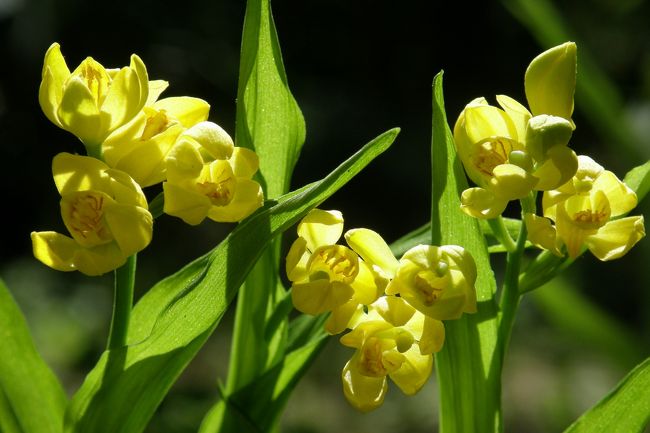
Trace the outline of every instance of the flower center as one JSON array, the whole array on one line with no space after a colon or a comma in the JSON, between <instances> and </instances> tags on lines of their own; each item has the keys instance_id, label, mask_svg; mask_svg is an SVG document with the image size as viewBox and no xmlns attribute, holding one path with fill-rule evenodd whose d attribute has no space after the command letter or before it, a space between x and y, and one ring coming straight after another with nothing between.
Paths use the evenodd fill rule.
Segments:
<instances>
[{"instance_id":1,"label":"flower center","mask_svg":"<svg viewBox=\"0 0 650 433\"><path fill-rule=\"evenodd\" d=\"M83 243L90 246L100 245L112 241L112 235L109 229L105 224L103 217L105 196L90 192L85 192L78 195L68 204L66 224L71 233L78 240L83 240Z\"/></svg>"},{"instance_id":2,"label":"flower center","mask_svg":"<svg viewBox=\"0 0 650 433\"><path fill-rule=\"evenodd\" d=\"M371 337L366 341L361 350L360 369L361 374L372 377L381 377L386 376L388 372L383 363L382 349L380 340L375 337Z\"/></svg>"},{"instance_id":3,"label":"flower center","mask_svg":"<svg viewBox=\"0 0 650 433\"><path fill-rule=\"evenodd\" d=\"M339 281L348 284L352 283L358 274L359 270L358 256L351 250L345 246L337 245L319 247L311 256L309 265L310 275L310 280L329 278L330 281Z\"/></svg>"},{"instance_id":4,"label":"flower center","mask_svg":"<svg viewBox=\"0 0 650 433\"><path fill-rule=\"evenodd\" d=\"M84 81L87 87L95 100L98 108L101 106L108 91L109 83L108 77L98 68L102 67L93 60L89 58L87 59L80 65L79 74Z\"/></svg>"},{"instance_id":5,"label":"flower center","mask_svg":"<svg viewBox=\"0 0 650 433\"><path fill-rule=\"evenodd\" d=\"M415 275L414 282L415 293L423 304L427 306L433 305L439 298L444 290L447 281L445 277L441 276L430 270L422 270Z\"/></svg>"},{"instance_id":6,"label":"flower center","mask_svg":"<svg viewBox=\"0 0 650 433\"><path fill-rule=\"evenodd\" d=\"M491 177L493 176L493 171L496 166L506 163L509 155L513 148L511 141L507 139L498 137L492 137L479 144L477 153L473 156L473 163L477 170L486 176Z\"/></svg>"},{"instance_id":7,"label":"flower center","mask_svg":"<svg viewBox=\"0 0 650 433\"><path fill-rule=\"evenodd\" d=\"M609 214L606 210L594 211L590 209L586 209L578 212L574 214L572 218L574 223L584 229L597 229L606 223L609 219Z\"/></svg>"},{"instance_id":8,"label":"flower center","mask_svg":"<svg viewBox=\"0 0 650 433\"><path fill-rule=\"evenodd\" d=\"M197 187L200 193L208 197L214 206L226 206L231 202L234 195L234 191L236 182L232 177L228 177L228 178L215 182L208 181L197 183Z\"/></svg>"},{"instance_id":9,"label":"flower center","mask_svg":"<svg viewBox=\"0 0 650 433\"><path fill-rule=\"evenodd\" d=\"M140 140L145 141L149 140L153 137L165 131L168 127L170 122L165 110L161 110L159 111L155 110L151 113L147 113L147 117L144 129Z\"/></svg>"}]
</instances>

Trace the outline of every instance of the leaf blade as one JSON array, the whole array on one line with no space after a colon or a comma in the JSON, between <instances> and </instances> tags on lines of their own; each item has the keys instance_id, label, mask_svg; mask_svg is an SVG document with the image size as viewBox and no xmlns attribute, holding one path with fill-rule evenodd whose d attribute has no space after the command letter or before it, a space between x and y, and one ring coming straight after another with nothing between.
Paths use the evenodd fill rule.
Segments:
<instances>
[{"instance_id":1,"label":"leaf blade","mask_svg":"<svg viewBox=\"0 0 650 433\"><path fill-rule=\"evenodd\" d=\"M636 367L613 389L611 393L592 408L583 414L578 420L565 430L565 433L595 433L599 432L626 433L643 432L650 421L650 357Z\"/></svg>"},{"instance_id":2,"label":"leaf blade","mask_svg":"<svg viewBox=\"0 0 650 433\"><path fill-rule=\"evenodd\" d=\"M477 290L478 312L471 315L464 314L460 319L445 322L446 334L445 343L441 351L436 354L436 372L439 382L440 404L440 432L490 432L499 431L501 421L500 406L500 387L501 361L498 355L497 328L497 309L494 300L496 285L490 266L486 243L476 220L464 214L460 209L460 193L468 185L455 149L445 112L442 85L442 71L433 80L432 173L431 241L434 245L447 244L461 245L472 254L478 268Z\"/></svg>"},{"instance_id":3,"label":"leaf blade","mask_svg":"<svg viewBox=\"0 0 650 433\"><path fill-rule=\"evenodd\" d=\"M8 433L61 433L63 424L63 416L67 399L59 381L37 352L31 337L26 321L4 282L0 279L0 431Z\"/></svg>"}]
</instances>

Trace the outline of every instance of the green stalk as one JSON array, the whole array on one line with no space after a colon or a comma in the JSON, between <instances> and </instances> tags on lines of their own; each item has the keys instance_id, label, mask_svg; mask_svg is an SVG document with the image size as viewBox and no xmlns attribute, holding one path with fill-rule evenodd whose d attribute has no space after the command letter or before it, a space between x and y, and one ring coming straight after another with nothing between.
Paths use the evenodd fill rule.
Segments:
<instances>
[{"instance_id":1,"label":"green stalk","mask_svg":"<svg viewBox=\"0 0 650 433\"><path fill-rule=\"evenodd\" d=\"M113 312L107 348L108 350L115 349L126 346L126 341L133 301L134 288L136 265L136 253L128 258L125 264L121 267L115 270Z\"/></svg>"},{"instance_id":2,"label":"green stalk","mask_svg":"<svg viewBox=\"0 0 650 433\"><path fill-rule=\"evenodd\" d=\"M506 257L506 268L502 291L499 306L500 311L498 329L498 337L502 366L506 354L518 306L521 298L521 294L519 288L519 282L521 266L521 262L526 243L527 235L527 230L526 225L523 221L523 215L527 213L536 213L536 193L532 191L530 195L520 200L522 211L522 222L518 236L515 249L513 251L509 251Z\"/></svg>"},{"instance_id":3,"label":"green stalk","mask_svg":"<svg viewBox=\"0 0 650 433\"><path fill-rule=\"evenodd\" d=\"M97 145L85 145L86 151L88 156L95 158L101 161L103 161L103 155L102 148L101 144Z\"/></svg>"},{"instance_id":4,"label":"green stalk","mask_svg":"<svg viewBox=\"0 0 650 433\"><path fill-rule=\"evenodd\" d=\"M515 242L510 235L506 227L505 228L504 220L502 216L497 217L492 219L488 219L486 222L490 227L495 238L503 245L507 252L513 252L516 250L517 246Z\"/></svg>"},{"instance_id":5,"label":"green stalk","mask_svg":"<svg viewBox=\"0 0 650 433\"><path fill-rule=\"evenodd\" d=\"M436 245L453 244L462 246L471 253L476 263L478 274L476 285L478 311L474 314L464 314L460 319L445 321L445 342L441 351L435 354L439 396L439 433L493 433L502 431L500 402L501 394L501 360L498 350L497 306L494 297L496 286L485 239L476 219L464 214L460 207L460 192L468 187L459 159L456 155L452 136L446 117L442 87L442 72L434 78L432 133L432 175L431 244Z\"/></svg>"},{"instance_id":6,"label":"green stalk","mask_svg":"<svg viewBox=\"0 0 650 433\"><path fill-rule=\"evenodd\" d=\"M505 276L499 305L500 309L499 332L499 344L502 363L508 348L509 341L517 310L521 296L519 292L519 276L521 265L521 260L525 245L527 234L526 225L522 223L515 250L507 254Z\"/></svg>"}]
</instances>

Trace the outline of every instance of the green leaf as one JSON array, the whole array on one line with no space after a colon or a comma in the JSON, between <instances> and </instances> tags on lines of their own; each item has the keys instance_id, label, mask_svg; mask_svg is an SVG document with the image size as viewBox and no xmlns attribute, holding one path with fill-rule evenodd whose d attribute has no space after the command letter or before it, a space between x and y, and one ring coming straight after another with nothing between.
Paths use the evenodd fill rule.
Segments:
<instances>
[{"instance_id":1,"label":"green leaf","mask_svg":"<svg viewBox=\"0 0 650 433\"><path fill-rule=\"evenodd\" d=\"M614 433L642 433L650 422L650 357L632 370L616 387L612 392L592 408L585 413L564 432L566 433L599 433L603 432Z\"/></svg>"},{"instance_id":2,"label":"green leaf","mask_svg":"<svg viewBox=\"0 0 650 433\"><path fill-rule=\"evenodd\" d=\"M63 425L63 419L67 398L58 380L37 352L33 342L26 322L19 308L2 280L0 281L0 430L4 433L61 433Z\"/></svg>"},{"instance_id":3,"label":"green leaf","mask_svg":"<svg viewBox=\"0 0 650 433\"><path fill-rule=\"evenodd\" d=\"M377 137L323 179L284 196L266 206L244 221L216 248L160 282L142 297L133 310L126 347L105 352L73 398L66 414L65 432L88 433L136 433L141 432L170 387L216 327L245 278L265 247L274 237L294 224L311 209L330 196L366 166L373 159L388 148L399 131L394 129Z\"/></svg>"},{"instance_id":4,"label":"green leaf","mask_svg":"<svg viewBox=\"0 0 650 433\"><path fill-rule=\"evenodd\" d=\"M271 11L269 0L249 0L247 4L242 39L239 79L236 134L236 145L253 149L259 156L262 181L266 197L273 198L285 193L289 189L291 176L305 138L305 126L303 117L297 104L289 90L278 39Z\"/></svg>"},{"instance_id":5,"label":"green leaf","mask_svg":"<svg viewBox=\"0 0 650 433\"><path fill-rule=\"evenodd\" d=\"M623 180L626 185L636 192L639 203L645 197L650 189L650 161L647 162L630 170L626 175Z\"/></svg>"},{"instance_id":6,"label":"green leaf","mask_svg":"<svg viewBox=\"0 0 650 433\"><path fill-rule=\"evenodd\" d=\"M305 138L305 123L299 108L289 89L269 0L248 0L242 37L237 107L236 145L252 148L258 154L260 162L259 179L264 188L266 197L276 197L288 192L292 173ZM257 381L267 368L281 362L285 355L288 332L288 314L281 314L286 292L279 277L281 240L277 237L265 250L239 291L228 374L224 395L241 394L240 390ZM268 406L268 402L261 401L257 404Z\"/></svg>"},{"instance_id":7,"label":"green leaf","mask_svg":"<svg viewBox=\"0 0 650 433\"><path fill-rule=\"evenodd\" d=\"M286 355L281 361L268 368L259 374L255 381L229 395L225 395L211 410L202 423L199 433L205 433L217 431L227 432L234 431L241 433L255 433L272 431L274 426L280 418L283 409L293 389L328 341L327 336L323 330L325 315L314 317L302 315L292 322L292 329L296 325L296 329L293 337L294 341L288 346Z\"/></svg>"},{"instance_id":8,"label":"green leaf","mask_svg":"<svg viewBox=\"0 0 650 433\"><path fill-rule=\"evenodd\" d=\"M445 322L446 334L444 348L436 355L437 375L439 384L440 418L440 433L493 432L499 431L501 423L500 402L500 390L501 362L497 345L497 310L494 298L496 285L490 265L486 244L476 219L469 217L460 210L460 194L468 185L460 162L456 154L452 135L448 125L444 105L441 71L433 80L432 183L431 241L434 245L449 244L461 245L471 253L477 265L478 277L476 285L478 302L478 312L470 315L466 314L459 319Z\"/></svg>"}]
</instances>

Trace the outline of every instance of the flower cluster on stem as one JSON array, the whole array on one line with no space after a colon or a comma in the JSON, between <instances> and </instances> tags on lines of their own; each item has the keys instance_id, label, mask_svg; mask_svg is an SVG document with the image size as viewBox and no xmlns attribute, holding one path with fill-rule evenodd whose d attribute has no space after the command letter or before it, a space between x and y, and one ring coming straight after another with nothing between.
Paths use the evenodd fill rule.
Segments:
<instances>
[{"instance_id":1,"label":"flower cluster on stem","mask_svg":"<svg viewBox=\"0 0 650 433\"><path fill-rule=\"evenodd\" d=\"M356 351L342 370L342 379L344 395L351 405L364 412L375 409L382 404L387 391L389 378L407 395L415 394L424 385L432 370L434 353L440 350L444 341L444 320L456 319L464 313L476 312L476 295L474 287L477 273L473 259L462 247L419 245L406 252L399 261L378 232L363 228L349 230L343 235L348 246L337 244L343 233L343 218L340 212L314 209L298 225L298 235L287 255L286 272L291 284L291 294L294 305L301 312L313 315L331 313L325 324L326 331L332 335L345 332L339 342Z\"/></svg>"}]
</instances>

